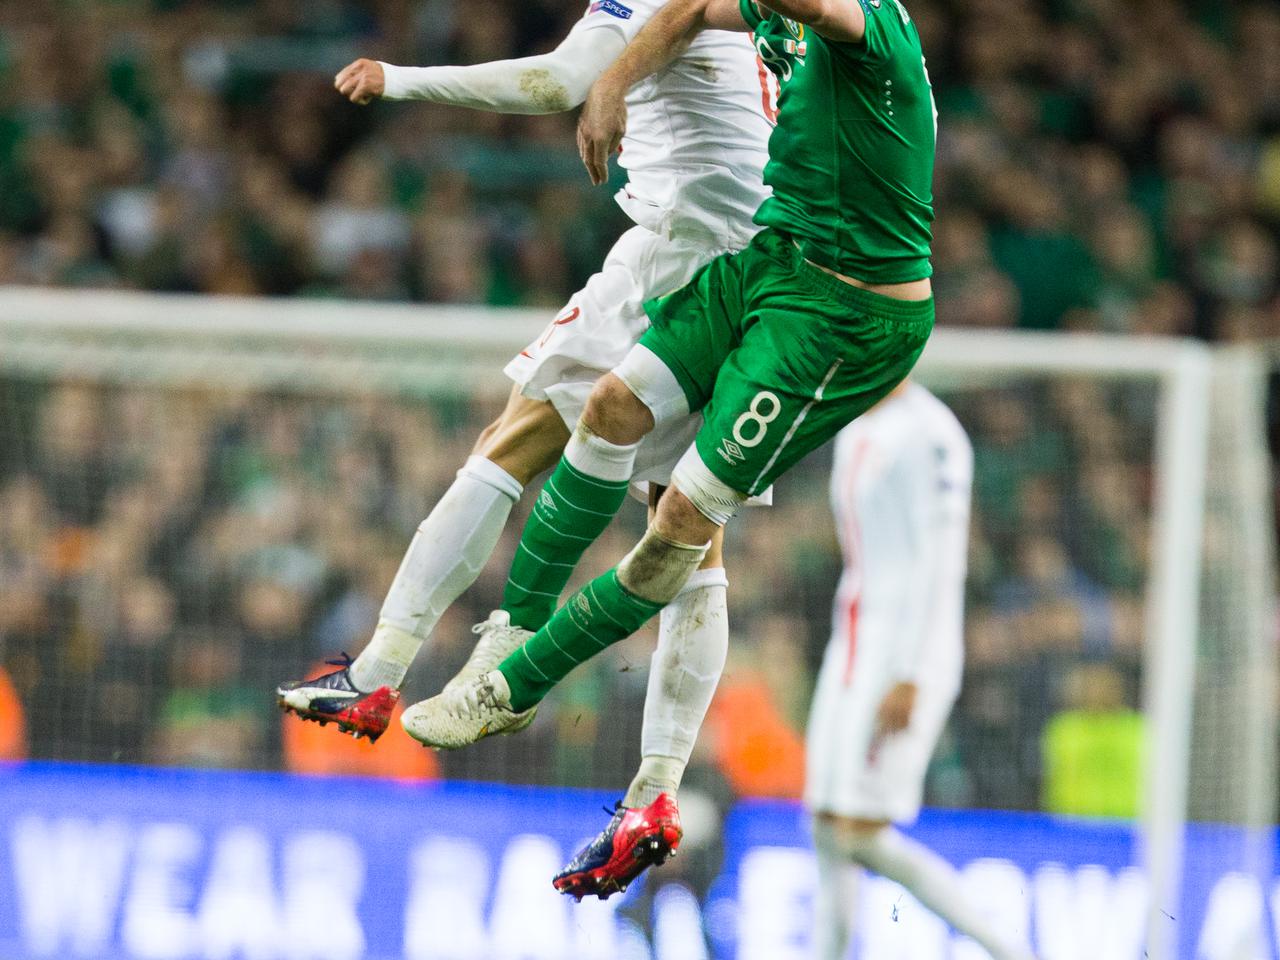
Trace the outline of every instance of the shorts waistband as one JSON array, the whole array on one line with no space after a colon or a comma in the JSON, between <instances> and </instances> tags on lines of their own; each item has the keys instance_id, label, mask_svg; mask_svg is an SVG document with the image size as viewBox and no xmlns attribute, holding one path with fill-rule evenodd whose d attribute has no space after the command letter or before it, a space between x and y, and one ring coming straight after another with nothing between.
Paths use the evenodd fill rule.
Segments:
<instances>
[{"instance_id":1,"label":"shorts waistband","mask_svg":"<svg viewBox=\"0 0 1280 960\"><path fill-rule=\"evenodd\" d=\"M907 322L930 322L934 316L934 298L913 301L900 299L873 292L842 281L805 259L789 235L770 228L761 234L757 241L778 248L785 258L793 263L797 274L807 286L857 310L880 317Z\"/></svg>"}]
</instances>

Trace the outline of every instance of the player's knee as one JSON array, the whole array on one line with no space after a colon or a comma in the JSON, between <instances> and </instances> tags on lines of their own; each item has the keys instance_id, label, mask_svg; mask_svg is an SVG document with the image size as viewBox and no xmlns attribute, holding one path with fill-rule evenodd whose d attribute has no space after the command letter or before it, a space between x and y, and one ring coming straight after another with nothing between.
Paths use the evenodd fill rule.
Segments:
<instances>
[{"instance_id":1,"label":"player's knee","mask_svg":"<svg viewBox=\"0 0 1280 960\"><path fill-rule=\"evenodd\" d=\"M815 815L812 826L815 844L866 867L874 868L879 861L880 839L891 825L888 821L846 817L827 813Z\"/></svg>"},{"instance_id":2,"label":"player's knee","mask_svg":"<svg viewBox=\"0 0 1280 960\"><path fill-rule=\"evenodd\" d=\"M655 419L649 409L631 390L623 381L610 372L601 378L593 389L583 414L582 421L593 433L612 443L623 445L637 442L654 429Z\"/></svg>"},{"instance_id":3,"label":"player's knee","mask_svg":"<svg viewBox=\"0 0 1280 960\"><path fill-rule=\"evenodd\" d=\"M656 603L666 604L675 598L689 578L696 571L707 551L709 543L696 545L669 539L650 527L642 539L619 565L617 573L619 583L632 594Z\"/></svg>"},{"instance_id":4,"label":"player's knee","mask_svg":"<svg viewBox=\"0 0 1280 960\"><path fill-rule=\"evenodd\" d=\"M696 505L677 488L673 487L666 491L659 503L653 522L653 527L661 536L681 542L710 542L721 528L716 522L706 517Z\"/></svg>"},{"instance_id":5,"label":"player's knee","mask_svg":"<svg viewBox=\"0 0 1280 960\"><path fill-rule=\"evenodd\" d=\"M713 535L710 546L700 568L704 570L721 568L725 567L724 552L724 527L717 527Z\"/></svg>"},{"instance_id":6,"label":"player's knee","mask_svg":"<svg viewBox=\"0 0 1280 960\"><path fill-rule=\"evenodd\" d=\"M879 833L891 825L888 820L840 816L831 814L825 814L820 817L842 834L857 837L870 837Z\"/></svg>"}]
</instances>

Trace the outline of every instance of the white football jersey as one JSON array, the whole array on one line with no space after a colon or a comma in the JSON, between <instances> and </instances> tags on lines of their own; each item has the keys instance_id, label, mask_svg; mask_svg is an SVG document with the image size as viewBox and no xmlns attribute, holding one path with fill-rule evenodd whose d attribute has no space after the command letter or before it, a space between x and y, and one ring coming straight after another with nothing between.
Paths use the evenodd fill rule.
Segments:
<instances>
[{"instance_id":1,"label":"white football jersey","mask_svg":"<svg viewBox=\"0 0 1280 960\"><path fill-rule=\"evenodd\" d=\"M877 702L891 683L910 680L928 691L954 696L960 687L963 664L963 607L974 455L968 437L951 410L922 386L912 384L845 428L836 441L830 493L845 565L835 599L832 636L824 669L838 672L844 685L862 688Z\"/></svg>"},{"instance_id":2,"label":"white football jersey","mask_svg":"<svg viewBox=\"0 0 1280 960\"><path fill-rule=\"evenodd\" d=\"M636 85L627 95L628 126L619 160L630 179L616 198L633 221L661 235L711 241L728 246L743 246L758 229L750 221L768 193L761 176L768 157L767 143L776 113L776 83L759 62L749 33L703 31L685 53L664 70ZM666 0L593 0L577 29L613 29L630 41Z\"/></svg>"}]
</instances>

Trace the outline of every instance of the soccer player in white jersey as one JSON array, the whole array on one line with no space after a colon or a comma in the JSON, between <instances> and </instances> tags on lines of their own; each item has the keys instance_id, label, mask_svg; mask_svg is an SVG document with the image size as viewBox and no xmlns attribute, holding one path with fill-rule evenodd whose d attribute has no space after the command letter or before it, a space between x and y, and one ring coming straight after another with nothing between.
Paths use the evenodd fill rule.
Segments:
<instances>
[{"instance_id":1,"label":"soccer player in white jersey","mask_svg":"<svg viewBox=\"0 0 1280 960\"><path fill-rule=\"evenodd\" d=\"M408 668L446 609L474 581L494 550L512 506L530 481L559 460L596 380L619 363L649 325L643 301L677 290L715 256L744 247L758 230L751 218L768 193L762 182L776 86L758 62L750 38L738 33L704 32L664 72L632 90L627 102L631 118L621 161L629 180L616 199L636 224L619 239L602 266L541 335L505 367L515 386L501 416L483 432L457 479L420 526L385 600L372 640L354 661L335 661L338 669L315 679L283 684L277 692L286 711L374 740L385 731ZM595 0L559 46L546 55L468 66L409 68L361 59L339 72L334 83L340 93L359 104L376 98L415 99L509 113L550 113L574 108L660 5L660 0ZM646 809L677 786L720 674L728 643L724 569L718 539L700 569L662 619L645 714L641 770L623 802L629 808ZM550 617L563 582L531 595L509 582L503 606L475 629L481 639L451 686L492 669ZM647 436L630 479L666 485L676 462L692 442L702 419L695 415L671 423ZM660 860L680 839L673 803L670 816L646 820L662 835L652 855ZM610 447L591 436L583 446L586 456L608 459ZM573 565L563 565L566 584Z\"/></svg>"},{"instance_id":2,"label":"soccer player in white jersey","mask_svg":"<svg viewBox=\"0 0 1280 960\"><path fill-rule=\"evenodd\" d=\"M842 960L847 954L859 874L863 867L904 885L920 902L986 948L996 960L1027 960L1029 952L1006 941L964 893L954 869L937 855L904 835L894 825L914 821L921 807L926 770L960 687L963 661L962 619L973 464L971 444L953 413L926 389L909 381L837 436L830 494L845 566L834 602L832 634L821 669L809 720L805 801L810 811L819 869L815 928L818 960Z\"/></svg>"}]
</instances>

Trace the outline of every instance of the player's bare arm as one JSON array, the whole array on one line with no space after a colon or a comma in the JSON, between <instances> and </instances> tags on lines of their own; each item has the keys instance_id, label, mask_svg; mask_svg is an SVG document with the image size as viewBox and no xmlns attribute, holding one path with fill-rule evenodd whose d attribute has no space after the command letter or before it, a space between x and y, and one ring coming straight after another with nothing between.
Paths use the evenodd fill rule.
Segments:
<instances>
[{"instance_id":1,"label":"player's bare arm","mask_svg":"<svg viewBox=\"0 0 1280 960\"><path fill-rule=\"evenodd\" d=\"M420 100L510 114L546 114L567 111L582 103L593 84L626 46L620 32L574 28L552 52L535 56L463 66L402 67L361 57L335 75L335 88L346 98L361 106L379 98L398 100Z\"/></svg>"},{"instance_id":2,"label":"player's bare arm","mask_svg":"<svg viewBox=\"0 0 1280 960\"><path fill-rule=\"evenodd\" d=\"M587 97L578 127L578 143L580 154L594 184L598 186L607 180L609 158L618 148L626 131L627 122L625 100L627 92L634 84L669 65L682 54L700 31L710 29L745 31L748 27L741 15L736 0L671 0L643 28L625 50L596 81Z\"/></svg>"},{"instance_id":3,"label":"player's bare arm","mask_svg":"<svg viewBox=\"0 0 1280 960\"><path fill-rule=\"evenodd\" d=\"M767 4L757 3L757 7L765 17L771 11L810 27L821 36L839 42L861 42L865 34L866 25L865 14L860 4L849 0L772 0Z\"/></svg>"}]
</instances>

